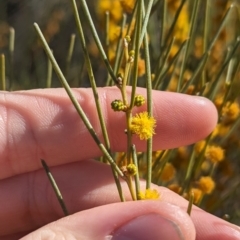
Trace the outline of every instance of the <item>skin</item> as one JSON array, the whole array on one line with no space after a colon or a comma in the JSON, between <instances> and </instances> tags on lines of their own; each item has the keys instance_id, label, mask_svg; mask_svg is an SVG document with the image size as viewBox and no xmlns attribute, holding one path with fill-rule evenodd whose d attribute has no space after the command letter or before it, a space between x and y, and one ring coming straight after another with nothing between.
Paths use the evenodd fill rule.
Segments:
<instances>
[{"instance_id":1,"label":"skin","mask_svg":"<svg viewBox=\"0 0 240 240\"><path fill-rule=\"evenodd\" d=\"M120 203L115 184L109 166L93 160L94 157L101 155L100 151L87 131L63 89L37 90L0 93L0 127L1 131L0 146L0 240L12 240L21 238L25 240L32 239L90 239L107 239L106 236L114 234L120 227L133 219L153 213L175 223L180 230L184 239L208 240L213 239L239 239L240 234L238 227L209 214L198 208L194 207L190 218L186 213L188 202L181 197L163 187L153 186L161 195L161 201L144 201ZM156 133L153 143L154 150L173 148L190 144L200 140L207 136L215 127L217 120L217 112L213 104L208 100L204 98L164 92L153 91L153 102L154 116L157 121ZM110 107L110 103L115 99L120 99L120 94L118 88L99 88L99 96L113 151L124 151L126 142L124 133L125 125L124 113L116 113ZM74 89L74 93L101 139L101 133L92 95L91 89ZM41 164L40 159L44 159L50 167L61 191L71 216L64 217ZM138 151L145 151L145 142L133 137ZM123 188L127 199L130 199L126 184L123 181ZM136 93L145 95L145 90L139 88ZM137 111L144 111L145 107L137 108ZM175 239L171 235L170 231L168 239Z\"/></svg>"}]
</instances>

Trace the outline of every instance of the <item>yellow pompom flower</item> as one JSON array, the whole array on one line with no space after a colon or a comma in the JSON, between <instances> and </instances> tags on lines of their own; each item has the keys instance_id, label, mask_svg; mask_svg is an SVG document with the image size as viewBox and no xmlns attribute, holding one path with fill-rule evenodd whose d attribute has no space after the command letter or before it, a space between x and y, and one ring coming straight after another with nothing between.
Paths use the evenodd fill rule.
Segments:
<instances>
[{"instance_id":1,"label":"yellow pompom flower","mask_svg":"<svg viewBox=\"0 0 240 240\"><path fill-rule=\"evenodd\" d=\"M214 138L218 136L218 137L222 137L226 135L229 131L230 130L230 126L229 126L222 124L218 124L213 131L211 135L212 138Z\"/></svg>"},{"instance_id":2,"label":"yellow pompom flower","mask_svg":"<svg viewBox=\"0 0 240 240\"><path fill-rule=\"evenodd\" d=\"M198 204L201 198L202 198L203 192L203 191L198 188L192 188L190 192L191 193L193 193L193 197L194 201L193 199L194 204Z\"/></svg>"},{"instance_id":3,"label":"yellow pompom flower","mask_svg":"<svg viewBox=\"0 0 240 240\"><path fill-rule=\"evenodd\" d=\"M208 146L205 153L205 157L209 160L214 163L220 162L224 159L225 155L225 151L219 146L215 146L211 145L213 146Z\"/></svg>"},{"instance_id":4,"label":"yellow pompom flower","mask_svg":"<svg viewBox=\"0 0 240 240\"><path fill-rule=\"evenodd\" d=\"M131 13L133 9L135 4L135 0L120 0L121 5L123 9L123 11L128 12L126 13Z\"/></svg>"},{"instance_id":5,"label":"yellow pompom flower","mask_svg":"<svg viewBox=\"0 0 240 240\"><path fill-rule=\"evenodd\" d=\"M198 182L198 185L200 189L201 189L204 194L211 194L215 187L215 183L211 177L207 176L205 177L201 177Z\"/></svg>"},{"instance_id":6,"label":"yellow pompom flower","mask_svg":"<svg viewBox=\"0 0 240 240\"><path fill-rule=\"evenodd\" d=\"M97 12L98 15L101 20L105 19L105 13L108 12L109 12L110 16L110 20L115 22L119 22L122 18L122 8L120 3L119 0L99 0L96 8Z\"/></svg>"},{"instance_id":7,"label":"yellow pompom flower","mask_svg":"<svg viewBox=\"0 0 240 240\"><path fill-rule=\"evenodd\" d=\"M232 122L236 120L239 115L240 111L239 104L237 102L233 102L233 103L228 102L225 107L224 107L222 111L222 115L223 121L229 123L227 122Z\"/></svg>"},{"instance_id":8,"label":"yellow pompom flower","mask_svg":"<svg viewBox=\"0 0 240 240\"><path fill-rule=\"evenodd\" d=\"M121 28L114 22L111 22L110 20L109 25L108 34L108 38L111 43L117 41L119 37L121 32ZM116 50L114 49L115 50L115 54L116 54Z\"/></svg>"},{"instance_id":9,"label":"yellow pompom flower","mask_svg":"<svg viewBox=\"0 0 240 240\"><path fill-rule=\"evenodd\" d=\"M145 73L145 60L140 58L139 57L138 64L138 76L140 77L144 75Z\"/></svg>"},{"instance_id":10,"label":"yellow pompom flower","mask_svg":"<svg viewBox=\"0 0 240 240\"><path fill-rule=\"evenodd\" d=\"M136 114L133 118L132 116L131 122L130 129L133 134L137 134L139 136L140 140L146 140L150 138L155 134L154 130L156 126L156 120L152 117L149 116L147 112L142 112L138 114Z\"/></svg>"},{"instance_id":11,"label":"yellow pompom flower","mask_svg":"<svg viewBox=\"0 0 240 240\"><path fill-rule=\"evenodd\" d=\"M189 155L187 147L179 147L177 150L177 154L178 158L185 160L187 160L189 157Z\"/></svg>"},{"instance_id":12,"label":"yellow pompom flower","mask_svg":"<svg viewBox=\"0 0 240 240\"><path fill-rule=\"evenodd\" d=\"M177 184L171 184L167 186L168 188L169 189L174 192L179 194L181 192L182 188L182 187Z\"/></svg>"},{"instance_id":13,"label":"yellow pompom flower","mask_svg":"<svg viewBox=\"0 0 240 240\"><path fill-rule=\"evenodd\" d=\"M215 98L214 103L217 109L221 109L220 108L223 102L223 96L221 95L219 96L218 96Z\"/></svg>"},{"instance_id":14,"label":"yellow pompom flower","mask_svg":"<svg viewBox=\"0 0 240 240\"><path fill-rule=\"evenodd\" d=\"M128 175L131 176L132 176L136 175L138 170L136 166L137 165L130 163L132 164L130 164L126 167Z\"/></svg>"},{"instance_id":15,"label":"yellow pompom flower","mask_svg":"<svg viewBox=\"0 0 240 240\"><path fill-rule=\"evenodd\" d=\"M159 199L160 195L158 191L155 189L147 189L144 191L140 191L139 195L138 196L139 199L142 200Z\"/></svg>"},{"instance_id":16,"label":"yellow pompom flower","mask_svg":"<svg viewBox=\"0 0 240 240\"><path fill-rule=\"evenodd\" d=\"M171 163L166 163L166 164L163 169L162 173L160 177L161 180L167 182L165 181L169 181L172 180L176 173L176 171L174 167Z\"/></svg>"}]
</instances>

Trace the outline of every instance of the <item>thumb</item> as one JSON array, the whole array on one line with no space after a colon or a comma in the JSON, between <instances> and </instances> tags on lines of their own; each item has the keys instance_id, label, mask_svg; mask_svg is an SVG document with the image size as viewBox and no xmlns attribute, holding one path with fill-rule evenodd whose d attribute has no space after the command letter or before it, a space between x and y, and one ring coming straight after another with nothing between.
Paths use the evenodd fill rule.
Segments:
<instances>
[{"instance_id":1,"label":"thumb","mask_svg":"<svg viewBox=\"0 0 240 240\"><path fill-rule=\"evenodd\" d=\"M116 203L90 209L69 216L47 225L22 238L22 240L43 239L62 239L66 240L70 239L99 240L145 240L149 239L154 240L176 240L181 239L194 240L196 236L194 226L189 216L177 206L165 202L157 201L139 201L135 202Z\"/></svg>"}]
</instances>

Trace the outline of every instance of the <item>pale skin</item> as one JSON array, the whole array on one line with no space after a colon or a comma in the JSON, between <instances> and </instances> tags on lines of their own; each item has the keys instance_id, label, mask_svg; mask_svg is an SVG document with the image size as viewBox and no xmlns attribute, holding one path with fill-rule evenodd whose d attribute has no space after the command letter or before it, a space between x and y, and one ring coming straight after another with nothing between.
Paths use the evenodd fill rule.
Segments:
<instances>
[{"instance_id":1,"label":"pale skin","mask_svg":"<svg viewBox=\"0 0 240 240\"><path fill-rule=\"evenodd\" d=\"M194 207L190 218L186 213L188 202L174 193L162 187L151 186L159 191L161 198L156 201L145 201L120 203L116 187L109 166L92 160L101 154L76 112L64 90L60 89L51 89L47 90L34 90L8 93L1 91L0 98L0 209L0 240L31 239L83 239L90 240L113 239L128 239L115 236L119 229L128 222L139 217L153 214L158 216L152 225L157 226L151 233L147 233L148 226L141 234L141 225L139 231L142 238L129 237L129 239L152 239L165 229L160 219L166 219L174 223L181 235L182 239L191 240L207 240L216 239L221 240L240 239L240 232L238 227ZM217 120L217 113L213 104L207 99L172 93L153 91L153 101L154 115L157 121L156 135L154 137L154 150L173 148L190 144L200 140L207 136L215 127ZM110 102L121 97L118 88L103 88L98 90L100 99L103 108L112 148L115 151L124 151L126 143L124 114L114 112L110 107ZM91 89L75 89L74 92L98 134L101 135L93 100ZM70 214L68 217L64 217L41 164L40 159L44 159L48 164L61 190ZM146 142L133 138L138 151L144 151ZM170 230L166 239L179 239ZM136 93L145 95L145 89L138 89ZM128 199L129 194L124 182L123 187ZM136 111L146 110L144 106ZM150 219L143 224L152 223Z\"/></svg>"}]
</instances>

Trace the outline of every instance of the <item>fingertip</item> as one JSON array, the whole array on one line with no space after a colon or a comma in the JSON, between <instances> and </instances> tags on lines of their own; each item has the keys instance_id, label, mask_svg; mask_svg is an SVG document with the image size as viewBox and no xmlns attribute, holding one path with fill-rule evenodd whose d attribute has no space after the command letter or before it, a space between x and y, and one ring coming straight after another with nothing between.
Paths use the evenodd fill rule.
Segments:
<instances>
[{"instance_id":1,"label":"fingertip","mask_svg":"<svg viewBox=\"0 0 240 240\"><path fill-rule=\"evenodd\" d=\"M127 239L135 240L154 239L194 240L196 235L193 223L186 213L178 207L164 202L156 201L140 201L134 202L117 203L90 209L82 212L77 213L59 220L42 228L22 239L22 240L35 239L39 236L43 236L46 238L52 237L55 233L55 238L59 238L63 236L76 239L87 239L91 240L100 239L122 240Z\"/></svg>"},{"instance_id":2,"label":"fingertip","mask_svg":"<svg viewBox=\"0 0 240 240\"><path fill-rule=\"evenodd\" d=\"M196 100L196 105L198 105L199 112L198 114L200 118L202 121L202 125L203 129L205 129L204 135L208 135L213 131L217 124L218 120L218 113L216 108L212 101L204 97L194 96L194 97Z\"/></svg>"},{"instance_id":3,"label":"fingertip","mask_svg":"<svg viewBox=\"0 0 240 240\"><path fill-rule=\"evenodd\" d=\"M197 235L197 239L206 240L210 239L227 240L236 240L240 239L240 228L237 226L223 220L200 209L199 209L194 208L191 214L191 216L193 221L196 228Z\"/></svg>"},{"instance_id":4,"label":"fingertip","mask_svg":"<svg viewBox=\"0 0 240 240\"><path fill-rule=\"evenodd\" d=\"M218 117L217 116L217 111L213 103L209 99L202 97L176 93L162 92L161 95L155 92L154 101L155 116L158 122L156 139L155 144L162 149L170 148L174 148L191 144L204 138L209 135L216 125Z\"/></svg>"}]
</instances>

